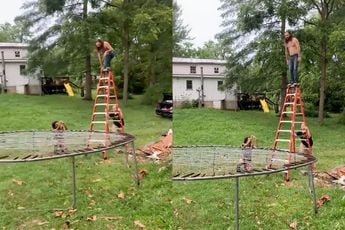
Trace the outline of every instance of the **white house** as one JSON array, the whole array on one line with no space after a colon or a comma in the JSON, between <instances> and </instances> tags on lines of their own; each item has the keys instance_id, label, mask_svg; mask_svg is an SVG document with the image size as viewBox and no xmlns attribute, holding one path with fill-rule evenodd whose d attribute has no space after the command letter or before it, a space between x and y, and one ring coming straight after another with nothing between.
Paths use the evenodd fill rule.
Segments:
<instances>
[{"instance_id":1,"label":"white house","mask_svg":"<svg viewBox=\"0 0 345 230\"><path fill-rule=\"evenodd\" d=\"M224 86L225 76L224 77L226 60L205 59L185 58L181 58L173 57L173 98L175 106L180 106L183 102L197 100L203 101L204 106L207 107L230 109L237 109L237 97L235 88L224 90L223 84Z\"/></svg>"},{"instance_id":2,"label":"white house","mask_svg":"<svg viewBox=\"0 0 345 230\"><path fill-rule=\"evenodd\" d=\"M41 94L41 86L40 79L37 77L24 75L24 71L27 65L28 57L27 59L28 49L28 45L21 43L0 43L0 90L5 91L22 94Z\"/></svg>"}]
</instances>

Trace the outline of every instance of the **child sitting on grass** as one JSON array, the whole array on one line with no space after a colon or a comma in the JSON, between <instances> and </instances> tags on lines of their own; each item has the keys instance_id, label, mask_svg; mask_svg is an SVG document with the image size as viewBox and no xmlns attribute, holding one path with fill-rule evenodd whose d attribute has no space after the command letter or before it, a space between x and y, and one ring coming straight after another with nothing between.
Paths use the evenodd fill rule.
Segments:
<instances>
[{"instance_id":1,"label":"child sitting on grass","mask_svg":"<svg viewBox=\"0 0 345 230\"><path fill-rule=\"evenodd\" d=\"M252 157L252 149L257 147L252 143L254 142L255 144L256 140L256 138L254 135L250 135L252 136L245 137L243 143L242 142L241 147L243 154L241 160L240 158L240 162L237 166L237 172L241 172L241 166L243 166L244 170L244 171L248 172L252 171L252 161L251 163Z\"/></svg>"},{"instance_id":2,"label":"child sitting on grass","mask_svg":"<svg viewBox=\"0 0 345 230\"><path fill-rule=\"evenodd\" d=\"M54 133L55 133L53 138L55 143L54 144L54 154L64 154L66 153L66 149L65 144L63 132L67 130L67 127L64 122L60 120L61 121L56 121L52 122L52 128Z\"/></svg>"}]
</instances>

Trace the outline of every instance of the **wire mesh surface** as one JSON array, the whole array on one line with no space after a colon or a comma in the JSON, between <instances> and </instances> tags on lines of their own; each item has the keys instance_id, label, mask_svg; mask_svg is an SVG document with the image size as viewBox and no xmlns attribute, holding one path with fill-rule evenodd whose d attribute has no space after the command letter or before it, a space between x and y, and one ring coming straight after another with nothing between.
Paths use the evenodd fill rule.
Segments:
<instances>
[{"instance_id":1,"label":"wire mesh surface","mask_svg":"<svg viewBox=\"0 0 345 230\"><path fill-rule=\"evenodd\" d=\"M211 179L235 177L248 176L263 174L268 174L305 166L313 163L317 160L310 155L291 153L285 151L265 149L244 149L227 146L181 146L173 148L173 180L192 180Z\"/></svg>"},{"instance_id":2,"label":"wire mesh surface","mask_svg":"<svg viewBox=\"0 0 345 230\"><path fill-rule=\"evenodd\" d=\"M24 162L31 161L46 160L71 156L88 154L102 151L120 146L134 141L134 137L125 133L111 133L107 134L103 132L92 132L80 130L72 130L70 131L61 132L45 131L24 131L0 132L0 163Z\"/></svg>"}]
</instances>

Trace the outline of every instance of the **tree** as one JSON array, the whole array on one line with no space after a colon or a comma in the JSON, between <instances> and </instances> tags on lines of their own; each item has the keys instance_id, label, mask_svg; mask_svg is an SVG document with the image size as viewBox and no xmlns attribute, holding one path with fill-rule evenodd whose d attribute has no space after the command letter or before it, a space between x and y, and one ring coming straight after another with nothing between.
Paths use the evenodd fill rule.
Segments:
<instances>
[{"instance_id":1,"label":"tree","mask_svg":"<svg viewBox=\"0 0 345 230\"><path fill-rule=\"evenodd\" d=\"M13 25L9 23L5 23L0 25L0 42L27 42L30 35L30 34L26 27L25 22L19 21L21 20L16 20L14 25Z\"/></svg>"},{"instance_id":2,"label":"tree","mask_svg":"<svg viewBox=\"0 0 345 230\"><path fill-rule=\"evenodd\" d=\"M73 65L64 66L66 69L71 66L72 69L78 69L79 63L84 59L84 68L83 72L86 78L85 95L85 100L91 100L91 78L90 35L88 29L90 22L88 18L89 13L88 10L89 3L94 10L100 7L97 0L81 0L77 1L71 0L57 0L53 1L43 0L38 0L23 4L26 11L22 16L16 18L16 20L24 22L27 27L33 30L37 34L31 41L31 55L33 60L38 60L43 57L48 57L54 51L59 50L59 47L64 47L63 51L59 51L64 53L62 63L66 60L71 61ZM43 65L46 61L41 62L29 61L29 69L33 70L39 68L47 72L49 64ZM51 26L46 27L46 23Z\"/></svg>"},{"instance_id":3,"label":"tree","mask_svg":"<svg viewBox=\"0 0 345 230\"><path fill-rule=\"evenodd\" d=\"M124 87L123 90L124 102L127 102L127 90L130 85L129 79L132 77L143 79L146 91L155 91L153 98L144 102L149 103L154 103L151 101L156 101L155 97L163 90L167 90L167 81L171 91L171 59L172 31L171 33L172 23L171 19L172 11L171 1L167 0L139 0L137 1L130 1L124 6L125 1L121 2L117 2L113 1L101 14L100 19L101 23L105 29L101 34L110 38L115 38L119 36L121 45L119 48L122 52L123 68L123 83ZM145 96L146 100L152 96ZM134 69L139 71L134 74Z\"/></svg>"},{"instance_id":4,"label":"tree","mask_svg":"<svg viewBox=\"0 0 345 230\"><path fill-rule=\"evenodd\" d=\"M222 5L219 9L223 11L223 15L225 31L218 36L229 37L227 44L239 50L235 54L229 57L236 60L229 60L229 66L230 70L234 70L235 66L240 65L237 69L246 72L250 66L256 63L266 64L267 68L263 68L259 73L261 76L261 85L263 85L277 75L275 75L279 70L281 78L280 77L281 98L284 98L287 84L287 68L284 55L283 38L287 23L291 25L295 25L300 17L306 14L306 9L296 0L280 0L276 1L264 0L249 0L245 1L233 0L222 0ZM229 73L227 77L232 78L239 72ZM242 73L243 78L244 83L246 79L246 74ZM259 42L264 42L267 46L262 46ZM264 53L268 54L268 56L259 56ZM267 62L268 59L273 60L273 62ZM230 79L228 82L233 83L234 81ZM255 33L255 39L248 40L248 38L254 38ZM237 17L233 17L234 13ZM265 40L269 38L269 41Z\"/></svg>"},{"instance_id":5,"label":"tree","mask_svg":"<svg viewBox=\"0 0 345 230\"><path fill-rule=\"evenodd\" d=\"M325 92L327 84L327 69L330 57L329 49L329 36L330 32L335 24L334 25L333 15L335 15L335 12L344 10L345 5L345 1L329 0L305 0L306 4L311 8L316 9L319 15L319 20L311 22L317 30L319 35L319 42L320 72L321 73L320 80L320 91L318 119L319 123L323 123L326 97L326 93Z\"/></svg>"},{"instance_id":6,"label":"tree","mask_svg":"<svg viewBox=\"0 0 345 230\"><path fill-rule=\"evenodd\" d=\"M187 46L188 48L188 43L187 43L190 39L189 35L190 31L190 30L187 26L183 24L183 20L181 18L182 12L180 7L174 0L173 2L173 14L172 33L173 39L172 37L173 43L173 56L176 57L180 57L184 56L185 47Z\"/></svg>"}]
</instances>

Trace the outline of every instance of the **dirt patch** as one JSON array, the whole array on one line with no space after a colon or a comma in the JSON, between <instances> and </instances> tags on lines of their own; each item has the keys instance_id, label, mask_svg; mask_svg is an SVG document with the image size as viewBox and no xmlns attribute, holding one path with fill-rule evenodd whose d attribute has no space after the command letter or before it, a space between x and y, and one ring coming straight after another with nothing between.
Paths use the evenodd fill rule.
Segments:
<instances>
[{"instance_id":1,"label":"dirt patch","mask_svg":"<svg viewBox=\"0 0 345 230\"><path fill-rule=\"evenodd\" d=\"M169 129L166 133L161 136L158 141L145 145L143 149L138 149L136 153L137 153L138 160L143 161L153 160L154 161L160 161L166 159L172 152L172 142L173 134L171 129Z\"/></svg>"},{"instance_id":2,"label":"dirt patch","mask_svg":"<svg viewBox=\"0 0 345 230\"><path fill-rule=\"evenodd\" d=\"M329 171L323 172L314 172L315 177L315 181L319 186L326 187L330 187L335 185L336 184L340 185L341 187L345 189L345 166L339 166Z\"/></svg>"}]
</instances>

